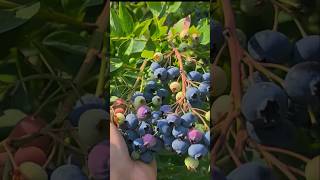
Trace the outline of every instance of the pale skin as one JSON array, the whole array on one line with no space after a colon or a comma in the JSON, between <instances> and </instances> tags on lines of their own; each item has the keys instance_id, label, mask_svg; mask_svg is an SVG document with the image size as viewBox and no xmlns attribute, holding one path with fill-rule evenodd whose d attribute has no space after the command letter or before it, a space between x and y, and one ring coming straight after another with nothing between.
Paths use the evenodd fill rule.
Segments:
<instances>
[{"instance_id":1,"label":"pale skin","mask_svg":"<svg viewBox=\"0 0 320 180\"><path fill-rule=\"evenodd\" d=\"M146 164L140 161L133 161L129 155L127 145L121 135L117 129L114 124L110 123L110 179L113 180L156 180L157 174L157 167L155 159L151 164Z\"/></svg>"}]
</instances>

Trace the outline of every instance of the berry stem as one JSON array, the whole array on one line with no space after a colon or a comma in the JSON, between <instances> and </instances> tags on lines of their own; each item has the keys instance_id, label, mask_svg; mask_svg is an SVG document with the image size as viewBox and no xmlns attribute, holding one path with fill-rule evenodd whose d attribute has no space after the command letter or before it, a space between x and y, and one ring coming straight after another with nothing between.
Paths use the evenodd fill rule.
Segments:
<instances>
[{"instance_id":1,"label":"berry stem","mask_svg":"<svg viewBox=\"0 0 320 180\"><path fill-rule=\"evenodd\" d=\"M9 146L8 145L6 140L2 142L2 145L4 148L9 157L11 163L12 163L14 171L15 170L17 170L19 168L16 163L15 161L12 153Z\"/></svg>"},{"instance_id":2,"label":"berry stem","mask_svg":"<svg viewBox=\"0 0 320 180\"><path fill-rule=\"evenodd\" d=\"M284 86L283 79L278 76L275 74L271 72L260 64L261 63L256 62L246 51L245 53L245 57L241 60L247 64L250 64L256 69L262 73L269 78L279 83L282 87Z\"/></svg>"},{"instance_id":3,"label":"berry stem","mask_svg":"<svg viewBox=\"0 0 320 180\"><path fill-rule=\"evenodd\" d=\"M236 156L234 152L231 148L227 142L226 141L225 145L231 157L235 163L237 167L241 166L242 163L241 162L237 156Z\"/></svg>"},{"instance_id":4,"label":"berry stem","mask_svg":"<svg viewBox=\"0 0 320 180\"><path fill-rule=\"evenodd\" d=\"M185 98L186 94L186 80L187 82L186 74L185 74L182 60L181 55L177 49L178 48L173 48L173 50L175 53L175 55L178 60L179 68L181 76L182 82L182 91L183 97L181 98Z\"/></svg>"},{"instance_id":5,"label":"berry stem","mask_svg":"<svg viewBox=\"0 0 320 180\"><path fill-rule=\"evenodd\" d=\"M213 63L216 67L218 64L219 60L220 60L223 53L227 45L225 42L224 43L220 49L219 50L217 54L215 60L214 58L214 63Z\"/></svg>"},{"instance_id":6,"label":"berry stem","mask_svg":"<svg viewBox=\"0 0 320 180\"><path fill-rule=\"evenodd\" d=\"M275 147L270 147L263 145L261 145L261 149L266 150L272 152L276 152L284 154L289 155L298 159L306 163L310 161L310 159L306 157L291 151Z\"/></svg>"},{"instance_id":7,"label":"berry stem","mask_svg":"<svg viewBox=\"0 0 320 180\"><path fill-rule=\"evenodd\" d=\"M47 160L42 167L45 168L47 167L53 158L56 153L57 145L57 144L55 141L54 144L48 157Z\"/></svg>"},{"instance_id":8,"label":"berry stem","mask_svg":"<svg viewBox=\"0 0 320 180\"><path fill-rule=\"evenodd\" d=\"M307 34L303 28L300 22L297 18L295 14L289 9L287 7L280 3L275 0L271 0L272 4L275 6L276 6L287 13L288 14L293 18L293 22L294 21L302 36L302 37L306 37L307 35Z\"/></svg>"},{"instance_id":9,"label":"berry stem","mask_svg":"<svg viewBox=\"0 0 320 180\"><path fill-rule=\"evenodd\" d=\"M281 70L285 72L288 72L290 68L288 68L284 66L279 64L269 63L259 63L263 66L266 67L273 68Z\"/></svg>"},{"instance_id":10,"label":"berry stem","mask_svg":"<svg viewBox=\"0 0 320 180\"><path fill-rule=\"evenodd\" d=\"M232 74L231 81L231 91L233 96L234 102L234 107L235 111L239 111L240 107L241 99L241 80L240 65L241 59L243 56L243 50L240 45L240 44L236 35L236 29L234 15L232 7L230 0L226 0L222 1L222 6L224 14L226 32L227 42L229 48L229 52L231 59L231 70Z\"/></svg>"},{"instance_id":11,"label":"berry stem","mask_svg":"<svg viewBox=\"0 0 320 180\"><path fill-rule=\"evenodd\" d=\"M255 148L259 150L264 157L275 166L281 171L288 177L288 179L292 180L296 180L295 176L291 173L287 165L283 163L276 158L270 153L266 151L261 148L261 145L257 144L251 140L250 141L250 142Z\"/></svg>"},{"instance_id":12,"label":"berry stem","mask_svg":"<svg viewBox=\"0 0 320 180\"><path fill-rule=\"evenodd\" d=\"M98 81L96 88L96 96L99 97L103 95L104 90L104 86L106 77L107 65L107 60L105 54L107 52L102 52L101 55L101 62Z\"/></svg>"},{"instance_id":13,"label":"berry stem","mask_svg":"<svg viewBox=\"0 0 320 180\"><path fill-rule=\"evenodd\" d=\"M274 4L273 3L274 13L274 21L272 30L275 31L277 31L278 25L278 21L279 11L279 7Z\"/></svg>"},{"instance_id":14,"label":"berry stem","mask_svg":"<svg viewBox=\"0 0 320 180\"><path fill-rule=\"evenodd\" d=\"M132 89L131 93L128 93L128 97L126 98L130 99L130 98L134 92L135 90L139 85L139 83L142 78L143 72L147 64L148 60L146 58L143 62L142 66L141 64L140 70L138 74L137 78L132 88Z\"/></svg>"}]
</instances>

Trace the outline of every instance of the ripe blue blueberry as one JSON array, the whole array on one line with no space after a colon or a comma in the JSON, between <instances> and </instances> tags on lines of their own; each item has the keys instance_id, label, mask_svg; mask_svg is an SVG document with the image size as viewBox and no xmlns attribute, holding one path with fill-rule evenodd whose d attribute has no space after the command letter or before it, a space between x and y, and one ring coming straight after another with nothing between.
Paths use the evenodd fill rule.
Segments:
<instances>
[{"instance_id":1,"label":"ripe blue blueberry","mask_svg":"<svg viewBox=\"0 0 320 180\"><path fill-rule=\"evenodd\" d=\"M198 90L199 90L201 94L205 96L206 94L207 96L210 90L210 85L207 83L202 82L202 84L201 82L198 88Z\"/></svg>"},{"instance_id":2,"label":"ripe blue blueberry","mask_svg":"<svg viewBox=\"0 0 320 180\"><path fill-rule=\"evenodd\" d=\"M203 140L205 145L210 146L210 131L207 131L204 135Z\"/></svg>"},{"instance_id":3,"label":"ripe blue blueberry","mask_svg":"<svg viewBox=\"0 0 320 180\"><path fill-rule=\"evenodd\" d=\"M158 79L162 81L165 81L167 78L167 74L168 76L167 71L165 68L159 68L154 71L154 76Z\"/></svg>"},{"instance_id":4,"label":"ripe blue blueberry","mask_svg":"<svg viewBox=\"0 0 320 180\"><path fill-rule=\"evenodd\" d=\"M188 148L188 152L189 156L190 156L196 159L199 159L204 156L207 155L208 151L207 147L205 145L201 144L193 144Z\"/></svg>"},{"instance_id":5,"label":"ripe blue blueberry","mask_svg":"<svg viewBox=\"0 0 320 180\"><path fill-rule=\"evenodd\" d=\"M142 136L149 133L150 134L152 134L153 130L151 126L151 125L146 122L142 121L139 127L138 131L140 136Z\"/></svg>"},{"instance_id":6,"label":"ripe blue blueberry","mask_svg":"<svg viewBox=\"0 0 320 180\"><path fill-rule=\"evenodd\" d=\"M125 120L124 123L126 124L127 128L132 129L136 129L138 127L138 123L139 123L138 119L135 114L131 113L127 115Z\"/></svg>"},{"instance_id":7,"label":"ripe blue blueberry","mask_svg":"<svg viewBox=\"0 0 320 180\"><path fill-rule=\"evenodd\" d=\"M187 76L188 78L189 79L193 81L200 82L202 81L202 74L196 71L190 71Z\"/></svg>"},{"instance_id":8,"label":"ripe blue blueberry","mask_svg":"<svg viewBox=\"0 0 320 180\"><path fill-rule=\"evenodd\" d=\"M259 179L268 180L274 180L278 179L273 173L271 169L265 165L261 164L263 163L255 162L249 162L244 164L232 171L227 177L228 180L261 180Z\"/></svg>"},{"instance_id":9,"label":"ripe blue blueberry","mask_svg":"<svg viewBox=\"0 0 320 180\"><path fill-rule=\"evenodd\" d=\"M161 98L165 98L169 96L169 91L168 90L164 88L160 88L157 92L157 95L161 97Z\"/></svg>"},{"instance_id":10,"label":"ripe blue blueberry","mask_svg":"<svg viewBox=\"0 0 320 180\"><path fill-rule=\"evenodd\" d=\"M197 120L196 116L194 115L190 112L188 112L181 116L182 121L182 125L185 127L191 127Z\"/></svg>"},{"instance_id":11,"label":"ripe blue blueberry","mask_svg":"<svg viewBox=\"0 0 320 180\"><path fill-rule=\"evenodd\" d=\"M161 67L159 63L155 62L152 62L152 64L150 66L151 71L153 72L157 69Z\"/></svg>"},{"instance_id":12,"label":"ripe blue blueberry","mask_svg":"<svg viewBox=\"0 0 320 180\"><path fill-rule=\"evenodd\" d=\"M169 125L173 125L178 126L181 124L181 118L176 114L168 114L167 118L166 119Z\"/></svg>"},{"instance_id":13,"label":"ripe blue blueberry","mask_svg":"<svg viewBox=\"0 0 320 180\"><path fill-rule=\"evenodd\" d=\"M172 135L176 138L182 138L186 136L188 132L188 128L187 128L183 126L177 126L175 127L174 127L172 131Z\"/></svg>"},{"instance_id":14,"label":"ripe blue blueberry","mask_svg":"<svg viewBox=\"0 0 320 180\"><path fill-rule=\"evenodd\" d=\"M151 151L147 151L143 153L140 155L140 160L146 163L151 163L154 158L154 156L152 152Z\"/></svg>"},{"instance_id":15,"label":"ripe blue blueberry","mask_svg":"<svg viewBox=\"0 0 320 180\"><path fill-rule=\"evenodd\" d=\"M146 84L145 89L144 87L145 92L148 92L153 94L157 89L158 87L157 88L157 83L154 81L148 81Z\"/></svg>"},{"instance_id":16,"label":"ripe blue blueberry","mask_svg":"<svg viewBox=\"0 0 320 180\"><path fill-rule=\"evenodd\" d=\"M261 82L253 85L248 88L247 91L243 97L242 101L241 110L247 121L251 122L255 127L268 127L273 126L279 122L285 119L288 111L288 98L285 92L278 86L272 82Z\"/></svg>"},{"instance_id":17,"label":"ripe blue blueberry","mask_svg":"<svg viewBox=\"0 0 320 180\"><path fill-rule=\"evenodd\" d=\"M316 61L320 62L320 36L318 35L312 35L303 38L296 42L294 46L293 58L295 62L312 61Z\"/></svg>"},{"instance_id":18,"label":"ripe blue blueberry","mask_svg":"<svg viewBox=\"0 0 320 180\"><path fill-rule=\"evenodd\" d=\"M170 113L168 112L172 112L172 109L170 105L163 105L160 107L160 111L165 114Z\"/></svg>"},{"instance_id":19,"label":"ripe blue blueberry","mask_svg":"<svg viewBox=\"0 0 320 180\"><path fill-rule=\"evenodd\" d=\"M314 106L318 106L320 103L320 63L312 61L308 61L310 62L304 62L297 64L290 69L285 78L284 85L286 91L290 98L294 101L301 104Z\"/></svg>"},{"instance_id":20,"label":"ripe blue blueberry","mask_svg":"<svg viewBox=\"0 0 320 180\"><path fill-rule=\"evenodd\" d=\"M130 142L132 142L139 137L138 133L136 131L132 130L126 130L125 133L125 139Z\"/></svg>"},{"instance_id":21,"label":"ripe blue blueberry","mask_svg":"<svg viewBox=\"0 0 320 180\"><path fill-rule=\"evenodd\" d=\"M168 75L168 78L171 80L175 79L179 77L180 73L179 69L176 67L170 67L170 69L169 67L167 71Z\"/></svg>"},{"instance_id":22,"label":"ripe blue blueberry","mask_svg":"<svg viewBox=\"0 0 320 180\"><path fill-rule=\"evenodd\" d=\"M177 154L181 155L186 153L187 152L190 145L188 141L179 139L175 139L172 143L172 148Z\"/></svg>"},{"instance_id":23,"label":"ripe blue blueberry","mask_svg":"<svg viewBox=\"0 0 320 180\"><path fill-rule=\"evenodd\" d=\"M157 123L157 128L160 133L161 134L167 136L171 135L172 130L172 126L171 128L165 119L161 119L163 120L158 120Z\"/></svg>"},{"instance_id":24,"label":"ripe blue blueberry","mask_svg":"<svg viewBox=\"0 0 320 180\"><path fill-rule=\"evenodd\" d=\"M248 50L251 56L255 59L259 61L267 62L272 63L283 63L290 58L290 57L292 50L292 46L287 37L283 34L279 32L269 30L266 30L258 32L252 36L248 43Z\"/></svg>"},{"instance_id":25,"label":"ripe blue blueberry","mask_svg":"<svg viewBox=\"0 0 320 180\"><path fill-rule=\"evenodd\" d=\"M188 87L186 93L186 97L188 101L194 101L192 102L200 101L201 95L199 89L198 89L194 87Z\"/></svg>"},{"instance_id":26,"label":"ripe blue blueberry","mask_svg":"<svg viewBox=\"0 0 320 180\"><path fill-rule=\"evenodd\" d=\"M202 76L203 82L205 82L209 83L211 81L210 77L210 73L204 73Z\"/></svg>"},{"instance_id":27,"label":"ripe blue blueberry","mask_svg":"<svg viewBox=\"0 0 320 180\"><path fill-rule=\"evenodd\" d=\"M172 148L171 146L172 142L176 139L171 135L166 135L168 136L163 135L162 137L164 144L164 145L167 150L171 150Z\"/></svg>"}]
</instances>

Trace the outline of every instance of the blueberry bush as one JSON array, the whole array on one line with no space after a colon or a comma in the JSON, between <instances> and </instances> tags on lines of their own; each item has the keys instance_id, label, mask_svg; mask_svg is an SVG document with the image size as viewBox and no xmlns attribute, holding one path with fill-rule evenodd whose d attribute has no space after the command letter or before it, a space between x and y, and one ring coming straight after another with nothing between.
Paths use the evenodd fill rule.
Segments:
<instances>
[{"instance_id":1,"label":"blueberry bush","mask_svg":"<svg viewBox=\"0 0 320 180\"><path fill-rule=\"evenodd\" d=\"M150 2L128 3L121 2L111 4L110 30L110 87L111 103L110 112L112 120L125 140L132 159L146 163L156 160L158 165L158 179L210 179L209 167L210 131L210 108L209 103L211 90L210 85L210 36L209 3L175 2Z\"/></svg>"},{"instance_id":2,"label":"blueberry bush","mask_svg":"<svg viewBox=\"0 0 320 180\"><path fill-rule=\"evenodd\" d=\"M109 118L109 112L106 105L106 91L105 87L107 73L106 50L105 41L109 7L101 0L12 0L0 0L0 40L1 44L0 57L0 180L16 179L35 180L68 180L75 179L84 180L93 179L97 180L108 179L109 163L109 151L107 118Z\"/></svg>"},{"instance_id":3,"label":"blueberry bush","mask_svg":"<svg viewBox=\"0 0 320 180\"><path fill-rule=\"evenodd\" d=\"M213 73L213 101L211 105L211 120L213 124L213 137L211 154L212 178L216 180L255 180L300 179L313 180L320 179L319 169L320 149L320 103L319 99L320 71L320 50L319 7L319 1L256 0L244 0L234 1L227 0L212 2L211 7L211 50L214 60L211 69Z\"/></svg>"}]
</instances>

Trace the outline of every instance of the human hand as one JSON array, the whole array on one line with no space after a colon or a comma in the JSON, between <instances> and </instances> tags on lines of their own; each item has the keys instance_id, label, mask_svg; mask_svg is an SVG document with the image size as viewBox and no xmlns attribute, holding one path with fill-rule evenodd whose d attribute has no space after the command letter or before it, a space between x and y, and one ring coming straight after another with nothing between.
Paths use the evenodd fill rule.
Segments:
<instances>
[{"instance_id":1,"label":"human hand","mask_svg":"<svg viewBox=\"0 0 320 180\"><path fill-rule=\"evenodd\" d=\"M149 164L140 161L136 161L132 160L129 154L127 146L123 138L117 129L114 124L110 123L110 179L113 180L156 180L157 174L157 168L155 159Z\"/></svg>"}]
</instances>

